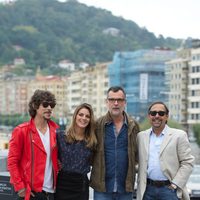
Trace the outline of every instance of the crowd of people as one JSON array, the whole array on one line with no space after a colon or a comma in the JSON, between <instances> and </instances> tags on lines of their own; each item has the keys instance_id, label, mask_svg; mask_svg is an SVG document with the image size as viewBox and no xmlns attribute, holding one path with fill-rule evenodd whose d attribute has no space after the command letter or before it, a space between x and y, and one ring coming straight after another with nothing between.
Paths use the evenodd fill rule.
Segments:
<instances>
[{"instance_id":1,"label":"crowd of people","mask_svg":"<svg viewBox=\"0 0 200 200\"><path fill-rule=\"evenodd\" d=\"M94 188L94 200L132 200L133 196L136 173L137 173L137 200L190 200L189 196L187 192L186 185L188 179L192 171L194 162L194 158L191 152L190 144L186 133L182 130L172 128L167 125L169 115L169 111L165 103L157 101L152 103L147 110L147 117L151 125L151 129L140 131L138 122L125 111L126 103L126 93L122 87L118 86L113 86L108 89L106 98L107 112L97 120L94 115L92 105L87 103L83 103L76 107L72 117L71 124L66 127L66 130L61 130L57 124L51 120L53 110L56 105L56 98L51 92L44 90L36 90L30 100L29 107L30 121L21 124L14 128L9 144L8 165L8 169L10 173L10 181L13 186L19 200L89 200L89 187ZM88 172L92 173L88 179Z\"/></svg>"}]
</instances>

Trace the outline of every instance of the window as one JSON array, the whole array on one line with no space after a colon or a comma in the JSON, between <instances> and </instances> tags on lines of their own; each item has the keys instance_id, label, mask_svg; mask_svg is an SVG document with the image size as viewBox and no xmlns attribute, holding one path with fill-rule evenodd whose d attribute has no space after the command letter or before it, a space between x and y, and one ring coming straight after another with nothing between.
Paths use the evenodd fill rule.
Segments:
<instances>
[{"instance_id":1,"label":"window","mask_svg":"<svg viewBox=\"0 0 200 200\"><path fill-rule=\"evenodd\" d=\"M195 90L190 91L192 92L192 96L195 96Z\"/></svg>"}]
</instances>

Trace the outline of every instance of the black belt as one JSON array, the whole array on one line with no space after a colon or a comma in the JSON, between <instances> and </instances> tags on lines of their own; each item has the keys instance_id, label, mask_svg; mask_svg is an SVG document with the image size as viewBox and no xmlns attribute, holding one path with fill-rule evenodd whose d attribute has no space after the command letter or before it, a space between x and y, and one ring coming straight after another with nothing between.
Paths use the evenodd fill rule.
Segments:
<instances>
[{"instance_id":1,"label":"black belt","mask_svg":"<svg viewBox=\"0 0 200 200\"><path fill-rule=\"evenodd\" d=\"M166 186L171 184L169 180L155 180L147 179L147 184L150 185L157 187L161 187Z\"/></svg>"}]
</instances>

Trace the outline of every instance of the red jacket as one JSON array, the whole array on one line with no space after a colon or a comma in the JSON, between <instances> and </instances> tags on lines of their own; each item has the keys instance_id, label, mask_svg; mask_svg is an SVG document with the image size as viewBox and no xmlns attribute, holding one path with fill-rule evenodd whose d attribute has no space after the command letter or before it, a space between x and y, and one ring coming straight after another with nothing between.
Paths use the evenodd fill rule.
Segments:
<instances>
[{"instance_id":1,"label":"red jacket","mask_svg":"<svg viewBox=\"0 0 200 200\"><path fill-rule=\"evenodd\" d=\"M18 191L26 187L26 199L30 199L30 191L41 192L43 185L45 168L46 158L46 153L41 140L34 123L33 118L28 122L26 122L17 126L13 131L11 139L9 143L8 165L8 169L10 173L10 181L14 186L15 191ZM50 120L48 122L50 133L50 139L51 159L53 164L54 182L54 188L55 188L58 170L57 154L58 152L56 140L56 130L59 126L57 124Z\"/></svg>"}]
</instances>

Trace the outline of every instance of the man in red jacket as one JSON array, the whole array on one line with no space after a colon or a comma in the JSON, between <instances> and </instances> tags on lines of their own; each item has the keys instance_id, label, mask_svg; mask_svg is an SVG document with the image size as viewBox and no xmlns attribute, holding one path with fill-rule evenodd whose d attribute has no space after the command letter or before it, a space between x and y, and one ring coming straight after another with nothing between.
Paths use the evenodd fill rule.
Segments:
<instances>
[{"instance_id":1,"label":"man in red jacket","mask_svg":"<svg viewBox=\"0 0 200 200\"><path fill-rule=\"evenodd\" d=\"M58 170L57 155L56 134L56 130L59 126L51 120L52 111L56 104L56 100L54 95L51 92L42 90L36 90L33 95L29 103L29 113L32 119L28 122L25 122L17 126L13 131L11 139L9 143L8 165L8 169L10 173L10 181L13 185L15 190L18 194L19 199L23 199L27 200L31 199L38 200L53 200Z\"/></svg>"}]
</instances>

